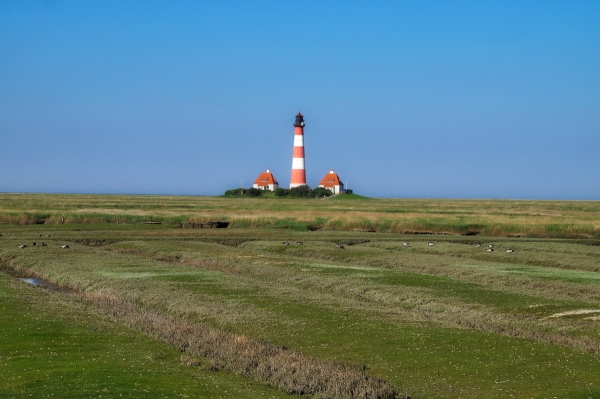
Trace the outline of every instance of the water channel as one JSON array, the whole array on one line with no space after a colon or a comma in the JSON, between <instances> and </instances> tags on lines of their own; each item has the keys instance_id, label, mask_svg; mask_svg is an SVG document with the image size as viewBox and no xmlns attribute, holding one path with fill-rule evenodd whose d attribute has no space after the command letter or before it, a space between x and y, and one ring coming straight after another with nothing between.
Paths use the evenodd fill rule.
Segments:
<instances>
[{"instance_id":1,"label":"water channel","mask_svg":"<svg viewBox=\"0 0 600 399\"><path fill-rule=\"evenodd\" d=\"M54 284L46 280L38 278L17 278L20 280L32 285L42 287L53 291L60 292L72 292L73 290Z\"/></svg>"}]
</instances>

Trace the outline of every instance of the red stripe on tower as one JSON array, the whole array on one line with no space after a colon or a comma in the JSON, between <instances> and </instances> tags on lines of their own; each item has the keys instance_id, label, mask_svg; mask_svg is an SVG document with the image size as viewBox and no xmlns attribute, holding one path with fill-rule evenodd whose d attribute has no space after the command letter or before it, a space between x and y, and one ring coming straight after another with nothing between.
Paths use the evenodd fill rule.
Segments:
<instances>
[{"instance_id":1,"label":"red stripe on tower","mask_svg":"<svg viewBox=\"0 0 600 399\"><path fill-rule=\"evenodd\" d=\"M297 113L294 125L295 129L292 169L290 188L306 185L305 161L304 144L304 135L303 130L305 125L303 117L301 113Z\"/></svg>"}]
</instances>

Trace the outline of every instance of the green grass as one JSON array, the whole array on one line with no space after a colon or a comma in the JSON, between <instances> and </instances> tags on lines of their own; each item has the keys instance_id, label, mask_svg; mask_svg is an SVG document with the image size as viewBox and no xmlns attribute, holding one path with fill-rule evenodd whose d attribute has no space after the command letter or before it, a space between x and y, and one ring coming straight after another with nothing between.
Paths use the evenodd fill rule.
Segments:
<instances>
[{"instance_id":1,"label":"green grass","mask_svg":"<svg viewBox=\"0 0 600 399\"><path fill-rule=\"evenodd\" d=\"M335 200L369 200L372 198L356 194L341 194L335 196L330 199Z\"/></svg>"},{"instance_id":2,"label":"green grass","mask_svg":"<svg viewBox=\"0 0 600 399\"><path fill-rule=\"evenodd\" d=\"M175 227L188 222L201 223L217 220L229 220L231 228L275 228L293 217L298 228L309 229L316 225L327 231L372 231L392 233L422 233L479 234L490 236L522 236L548 238L600 238L600 201L450 200L418 199L378 199L344 194L326 200L300 199L291 200L272 197L258 198L190 197L156 196L20 194L0 194L0 223L23 225L42 223L47 225L80 224L132 224L154 221Z\"/></svg>"},{"instance_id":3,"label":"green grass","mask_svg":"<svg viewBox=\"0 0 600 399\"><path fill-rule=\"evenodd\" d=\"M157 210L174 219L189 214L192 219L220 220L231 215L232 227L225 229L191 229L169 224L101 223L29 225L1 224L0 253L0 298L1 314L0 374L10 376L9 397L56 395L65 388L74 389L73 397L100 395L103 388L114 389L115 396L151 397L136 387L143 386L172 398L185 386L192 397L229 396L230 389L242 398L246 386L255 390L248 397L285 396L251 370L236 371L236 363L202 351L185 353L193 367L182 365L180 341L166 339L170 319L175 327L217 329L226 339L283 351L280 360L296 356L319 365L332 361L366 366L367 376L380 377L413 398L598 397L600 393L600 321L595 313L548 318L556 313L599 308L600 245L596 237L585 238L563 226L599 226L596 202L444 201L440 200L298 201L217 199L209 198L87 196L66 198L62 206L51 196L47 205L34 196L0 196L0 209L19 207L18 198L32 207L31 214L52 213L64 205L65 216L76 209L117 209L125 216L148 218ZM416 235L388 233L408 214L407 225L414 222L424 227L449 226L474 228L491 229L495 226L527 226L528 231L554 232L555 238L441 234ZM35 275L78 290L76 295L55 294L17 282L8 274ZM35 391L38 375L26 369L51 362L59 367L43 369L45 386ZM124 369L134 371L109 385L105 376ZM130 311L136 309L161 321L149 325ZM79 392L58 376L62 373L80 384ZM496 251L489 254L475 244L495 243ZM243 348L231 343L230 354L243 358ZM127 353L125 365L111 350L113 343L118 354ZM512 218L529 222L501 225ZM41 341L50 353L35 351ZM472 215L483 220L480 224L469 221ZM221 364L217 372L206 371L215 364ZM126 209L134 199L140 206ZM290 210L298 210L298 217L291 218ZM269 358L256 354L257 363ZM92 298L113 298L105 303ZM70 251L59 248L68 242Z\"/></svg>"},{"instance_id":4,"label":"green grass","mask_svg":"<svg viewBox=\"0 0 600 399\"><path fill-rule=\"evenodd\" d=\"M0 384L0 396L8 398L50 397L71 398L91 397L166 398L196 397L209 398L235 397L240 398L269 397L280 397L285 396L273 389L227 372L212 372L203 370L201 366L187 366L181 363L181 353L173 348L150 339L107 320L90 314L83 308L57 300L56 295L0 275L0 343L0 373L2 377Z\"/></svg>"}]
</instances>

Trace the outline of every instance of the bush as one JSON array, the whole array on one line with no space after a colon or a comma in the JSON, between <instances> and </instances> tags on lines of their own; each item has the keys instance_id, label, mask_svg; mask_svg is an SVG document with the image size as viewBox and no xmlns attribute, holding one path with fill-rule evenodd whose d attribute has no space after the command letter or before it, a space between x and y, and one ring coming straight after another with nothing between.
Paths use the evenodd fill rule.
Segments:
<instances>
[{"instance_id":1,"label":"bush","mask_svg":"<svg viewBox=\"0 0 600 399\"><path fill-rule=\"evenodd\" d=\"M262 195L263 191L259 189L253 188L245 189L247 188L239 188L235 189L228 190L223 194L226 196L246 196L257 197Z\"/></svg>"},{"instance_id":2,"label":"bush","mask_svg":"<svg viewBox=\"0 0 600 399\"><path fill-rule=\"evenodd\" d=\"M275 196L280 197L284 197L289 195L290 194L290 190L288 189L277 188L275 191Z\"/></svg>"},{"instance_id":3,"label":"bush","mask_svg":"<svg viewBox=\"0 0 600 399\"><path fill-rule=\"evenodd\" d=\"M332 195L333 195L332 191L328 189L320 187L316 187L318 188L313 189L311 195L313 197L320 197L318 198L328 197Z\"/></svg>"},{"instance_id":4,"label":"bush","mask_svg":"<svg viewBox=\"0 0 600 399\"><path fill-rule=\"evenodd\" d=\"M295 197L301 197L303 198L310 197L311 191L310 187L307 185L301 185L303 186L298 186L290 189L290 196Z\"/></svg>"},{"instance_id":5,"label":"bush","mask_svg":"<svg viewBox=\"0 0 600 399\"><path fill-rule=\"evenodd\" d=\"M235 189L227 190L224 194L224 195L229 196L239 196L244 194L245 193L245 189L243 188L239 188Z\"/></svg>"},{"instance_id":6,"label":"bush","mask_svg":"<svg viewBox=\"0 0 600 399\"><path fill-rule=\"evenodd\" d=\"M333 193L328 189L318 187L312 190L307 185L303 185L289 189L277 188L274 192L275 197L287 197L287 196L303 198L321 198L331 196ZM263 195L263 190L252 188L244 189L246 188L238 188L236 189L227 190L224 194L226 196L241 196L258 197Z\"/></svg>"},{"instance_id":7,"label":"bush","mask_svg":"<svg viewBox=\"0 0 600 399\"><path fill-rule=\"evenodd\" d=\"M257 197L262 195L263 191L259 189L255 188L248 188L250 189L246 190L246 195L254 197Z\"/></svg>"}]
</instances>

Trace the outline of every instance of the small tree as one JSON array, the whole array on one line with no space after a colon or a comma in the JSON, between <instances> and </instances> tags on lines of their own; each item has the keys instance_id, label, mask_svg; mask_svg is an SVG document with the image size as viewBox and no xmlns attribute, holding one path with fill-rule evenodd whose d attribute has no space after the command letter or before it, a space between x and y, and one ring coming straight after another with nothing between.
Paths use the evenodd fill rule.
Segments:
<instances>
[{"instance_id":1,"label":"small tree","mask_svg":"<svg viewBox=\"0 0 600 399\"><path fill-rule=\"evenodd\" d=\"M244 189L242 188L239 188L235 189L227 190L224 194L227 196L239 196L244 194Z\"/></svg>"},{"instance_id":2,"label":"small tree","mask_svg":"<svg viewBox=\"0 0 600 399\"><path fill-rule=\"evenodd\" d=\"M304 198L309 197L311 193L311 188L307 185L302 185L290 189L290 195L293 197L300 197Z\"/></svg>"},{"instance_id":3,"label":"small tree","mask_svg":"<svg viewBox=\"0 0 600 399\"><path fill-rule=\"evenodd\" d=\"M330 190L322 187L318 187L312 190L312 196L321 198L324 197L328 197L332 195L333 194Z\"/></svg>"},{"instance_id":4,"label":"small tree","mask_svg":"<svg viewBox=\"0 0 600 399\"><path fill-rule=\"evenodd\" d=\"M246 191L246 195L250 196L257 197L262 195L262 190L255 188L250 188Z\"/></svg>"},{"instance_id":5,"label":"small tree","mask_svg":"<svg viewBox=\"0 0 600 399\"><path fill-rule=\"evenodd\" d=\"M275 191L275 195L278 197L284 197L289 195L290 194L290 190L289 189L277 188Z\"/></svg>"}]
</instances>

